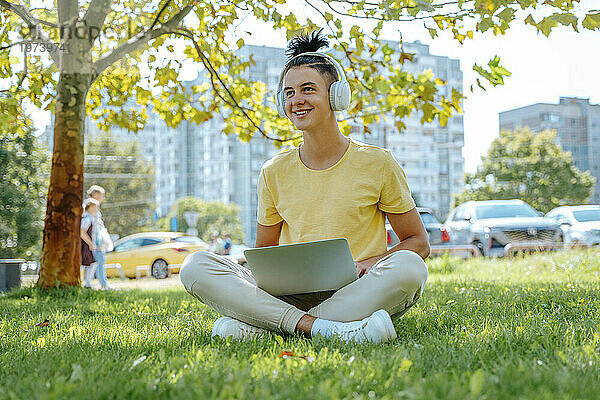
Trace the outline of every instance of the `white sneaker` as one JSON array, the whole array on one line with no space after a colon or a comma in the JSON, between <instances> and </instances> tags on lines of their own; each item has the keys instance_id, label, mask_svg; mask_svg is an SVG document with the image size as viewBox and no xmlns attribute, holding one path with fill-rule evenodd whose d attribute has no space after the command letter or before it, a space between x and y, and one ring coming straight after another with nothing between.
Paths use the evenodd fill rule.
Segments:
<instances>
[{"instance_id":1,"label":"white sneaker","mask_svg":"<svg viewBox=\"0 0 600 400\"><path fill-rule=\"evenodd\" d=\"M106 291L114 291L118 290L118 288L109 284L106 284L108 285L102 287L101 290Z\"/></svg>"},{"instance_id":2,"label":"white sneaker","mask_svg":"<svg viewBox=\"0 0 600 400\"><path fill-rule=\"evenodd\" d=\"M238 320L228 317L221 317L215 321L214 325L213 325L211 337L217 336L223 338L231 337L235 340L249 340L261 338L267 335L270 332L261 328L250 325Z\"/></svg>"},{"instance_id":3,"label":"white sneaker","mask_svg":"<svg viewBox=\"0 0 600 400\"><path fill-rule=\"evenodd\" d=\"M391 319L387 311L382 309L375 312L370 316L360 321L349 322L336 325L333 329L333 334L337 336L341 339L347 342L354 342L358 343L369 342L378 343L396 339L397 335Z\"/></svg>"}]
</instances>

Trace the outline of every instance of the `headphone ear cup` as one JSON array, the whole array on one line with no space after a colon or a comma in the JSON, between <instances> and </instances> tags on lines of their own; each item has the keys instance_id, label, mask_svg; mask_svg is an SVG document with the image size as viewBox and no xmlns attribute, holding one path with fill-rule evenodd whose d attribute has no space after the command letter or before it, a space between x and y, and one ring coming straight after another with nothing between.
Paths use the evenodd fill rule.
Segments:
<instances>
[{"instance_id":1,"label":"headphone ear cup","mask_svg":"<svg viewBox=\"0 0 600 400\"><path fill-rule=\"evenodd\" d=\"M351 101L351 95L350 86L347 81L335 81L330 87L329 96L331 109L335 111L342 111L348 109Z\"/></svg>"},{"instance_id":2,"label":"headphone ear cup","mask_svg":"<svg viewBox=\"0 0 600 400\"><path fill-rule=\"evenodd\" d=\"M276 106L279 116L283 118L288 118L288 117L285 111L285 103L284 94L282 90L280 90L276 93L275 98Z\"/></svg>"}]
</instances>

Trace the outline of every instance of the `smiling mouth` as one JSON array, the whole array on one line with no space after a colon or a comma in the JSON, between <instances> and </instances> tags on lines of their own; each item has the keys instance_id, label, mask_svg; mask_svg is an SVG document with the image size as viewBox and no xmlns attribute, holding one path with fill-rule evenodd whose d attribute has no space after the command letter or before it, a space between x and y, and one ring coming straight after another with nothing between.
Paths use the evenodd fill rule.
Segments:
<instances>
[{"instance_id":1,"label":"smiling mouth","mask_svg":"<svg viewBox=\"0 0 600 400\"><path fill-rule=\"evenodd\" d=\"M292 113L296 116L296 117L301 118L307 115L311 110L302 110L300 111L296 111Z\"/></svg>"}]
</instances>

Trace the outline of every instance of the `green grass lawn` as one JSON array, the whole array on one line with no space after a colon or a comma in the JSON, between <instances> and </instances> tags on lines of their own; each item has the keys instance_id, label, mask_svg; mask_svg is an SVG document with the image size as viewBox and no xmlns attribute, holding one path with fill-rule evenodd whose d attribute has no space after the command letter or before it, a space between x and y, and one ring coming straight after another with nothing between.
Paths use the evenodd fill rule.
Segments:
<instances>
[{"instance_id":1,"label":"green grass lawn","mask_svg":"<svg viewBox=\"0 0 600 400\"><path fill-rule=\"evenodd\" d=\"M422 299L396 325L398 340L383 345L353 345L334 340L275 337L256 342L244 343L210 339L211 326L217 315L182 290L101 292L70 290L46 293L27 288L0 296L0 399L125 398L183 398L196 399L213 398L388 399L437 399L600 398L600 250L581 250L502 260L436 258L429 261L430 277ZM308 358L278 357L284 349ZM35 326L48 318L49 326Z\"/></svg>"}]
</instances>

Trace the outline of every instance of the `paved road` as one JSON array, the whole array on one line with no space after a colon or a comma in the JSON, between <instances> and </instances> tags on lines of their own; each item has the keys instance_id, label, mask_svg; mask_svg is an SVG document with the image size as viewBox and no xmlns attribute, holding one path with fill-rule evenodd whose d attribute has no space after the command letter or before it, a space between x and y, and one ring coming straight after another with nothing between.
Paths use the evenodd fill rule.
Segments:
<instances>
[{"instance_id":1,"label":"paved road","mask_svg":"<svg viewBox=\"0 0 600 400\"><path fill-rule=\"evenodd\" d=\"M177 287L183 289L178 274L174 274L169 277L161 280L153 278L143 277L139 279L129 279L123 280L116 278L110 279L109 283L120 290L139 289L151 289L153 290ZM36 275L22 275L22 285L23 287L35 284L37 277ZM92 284L95 289L99 289L100 286L97 280L94 280Z\"/></svg>"}]
</instances>

